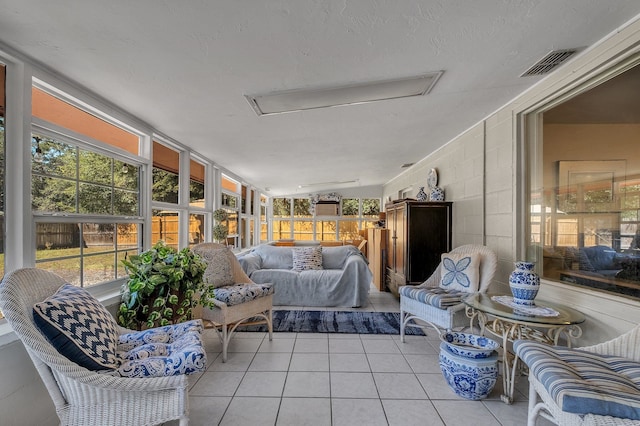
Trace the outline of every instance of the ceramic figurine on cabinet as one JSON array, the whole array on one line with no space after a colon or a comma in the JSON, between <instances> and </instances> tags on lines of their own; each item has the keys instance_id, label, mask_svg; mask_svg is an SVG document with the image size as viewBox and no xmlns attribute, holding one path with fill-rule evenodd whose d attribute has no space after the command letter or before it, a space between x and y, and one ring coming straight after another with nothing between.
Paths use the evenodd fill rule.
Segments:
<instances>
[{"instance_id":1,"label":"ceramic figurine on cabinet","mask_svg":"<svg viewBox=\"0 0 640 426\"><path fill-rule=\"evenodd\" d=\"M437 186L438 180L438 176L436 168L432 168L429 173L428 178L428 185L430 190L429 197L429 201L444 201L444 190L440 187Z\"/></svg>"},{"instance_id":2,"label":"ceramic figurine on cabinet","mask_svg":"<svg viewBox=\"0 0 640 426\"><path fill-rule=\"evenodd\" d=\"M428 197L424 190L424 187L420 187L418 192L416 196L417 201L428 201Z\"/></svg>"}]
</instances>

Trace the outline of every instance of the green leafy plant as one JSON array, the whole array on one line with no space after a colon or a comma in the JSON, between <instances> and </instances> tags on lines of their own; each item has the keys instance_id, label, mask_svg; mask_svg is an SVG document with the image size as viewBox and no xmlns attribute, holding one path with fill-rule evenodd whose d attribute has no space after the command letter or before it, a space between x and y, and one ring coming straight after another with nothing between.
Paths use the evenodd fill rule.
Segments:
<instances>
[{"instance_id":1,"label":"green leafy plant","mask_svg":"<svg viewBox=\"0 0 640 426\"><path fill-rule=\"evenodd\" d=\"M139 330L183 322L192 319L192 310L197 304L212 307L213 288L203 282L203 275L207 264L197 255L187 248L178 251L160 241L149 250L122 260L130 279L122 286L121 301L117 317L120 325L127 328Z\"/></svg>"},{"instance_id":2,"label":"green leafy plant","mask_svg":"<svg viewBox=\"0 0 640 426\"><path fill-rule=\"evenodd\" d=\"M228 226L224 223L228 218L228 214L226 210L221 208L217 209L213 212L213 217L217 224L215 224L212 230L212 234L215 241L222 242L226 243L226 239L228 235Z\"/></svg>"}]
</instances>

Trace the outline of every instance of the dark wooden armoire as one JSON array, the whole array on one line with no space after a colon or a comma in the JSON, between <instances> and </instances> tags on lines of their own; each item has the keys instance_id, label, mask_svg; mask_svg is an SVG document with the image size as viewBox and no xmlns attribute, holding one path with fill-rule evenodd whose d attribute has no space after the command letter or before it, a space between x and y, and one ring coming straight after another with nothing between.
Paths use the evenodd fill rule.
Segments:
<instances>
[{"instance_id":1,"label":"dark wooden armoire","mask_svg":"<svg viewBox=\"0 0 640 426\"><path fill-rule=\"evenodd\" d=\"M388 232L386 276L387 288L397 297L399 286L420 284L428 278L440 263L441 254L451 250L452 240L452 202L423 202L408 200L402 200L385 205L386 215L386 226Z\"/></svg>"}]
</instances>

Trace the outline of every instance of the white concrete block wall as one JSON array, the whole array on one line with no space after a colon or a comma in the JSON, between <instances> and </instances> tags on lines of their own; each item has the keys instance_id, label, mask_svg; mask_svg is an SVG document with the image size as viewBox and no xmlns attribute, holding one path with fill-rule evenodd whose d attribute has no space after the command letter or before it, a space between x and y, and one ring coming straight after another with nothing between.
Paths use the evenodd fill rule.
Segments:
<instances>
[{"instance_id":1,"label":"white concrete block wall","mask_svg":"<svg viewBox=\"0 0 640 426\"><path fill-rule=\"evenodd\" d=\"M40 425L45 426L49 425L53 426L59 423L53 403L27 353L20 341L14 341L0 347L0 387L0 412L2 416L0 423L4 426Z\"/></svg>"},{"instance_id":2,"label":"white concrete block wall","mask_svg":"<svg viewBox=\"0 0 640 426\"><path fill-rule=\"evenodd\" d=\"M389 196L393 199L397 198L398 191L409 186L415 188L413 199L420 186L427 186L427 176L432 167L437 169L439 178L438 186L442 187L445 192L445 200L454 202L453 209L453 247L471 243L483 244L484 228L484 203L483 198L484 176L484 135L483 124L472 128L402 174L384 186L383 195L385 199Z\"/></svg>"},{"instance_id":3,"label":"white concrete block wall","mask_svg":"<svg viewBox=\"0 0 640 426\"><path fill-rule=\"evenodd\" d=\"M446 201L454 201L453 246L469 243L483 243L495 250L498 256L498 266L493 291L508 292L508 277L519 257L518 244L525 245L518 223L524 214L518 204L518 173L524 173L519 168L516 153L518 116L539 105L584 77L602 72L604 63L621 55L640 54L640 22L636 21L623 28L541 82L533 89L519 97L479 123L384 186L384 195L395 199L399 188L423 185L428 172L433 166L439 170L440 184L445 190ZM544 280L538 297L542 300L556 301L567 304L583 312L587 318L579 344L583 345L594 344L626 331L638 322L639 302L620 297L560 283Z\"/></svg>"},{"instance_id":4,"label":"white concrete block wall","mask_svg":"<svg viewBox=\"0 0 640 426\"><path fill-rule=\"evenodd\" d=\"M487 199L485 220L487 245L495 251L498 257L498 265L495 278L496 287L493 291L508 292L508 277L513 269L516 253L514 233L515 219L514 190L516 186L515 176L514 135L514 125L511 114L496 113L487 119L485 123L486 133L486 180L485 191Z\"/></svg>"}]
</instances>

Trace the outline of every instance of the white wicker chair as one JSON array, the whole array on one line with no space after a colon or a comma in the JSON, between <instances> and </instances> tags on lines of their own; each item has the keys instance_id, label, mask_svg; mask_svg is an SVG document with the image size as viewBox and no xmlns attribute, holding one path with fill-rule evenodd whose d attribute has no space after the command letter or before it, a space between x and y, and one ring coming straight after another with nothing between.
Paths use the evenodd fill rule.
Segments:
<instances>
[{"instance_id":1,"label":"white wicker chair","mask_svg":"<svg viewBox=\"0 0 640 426\"><path fill-rule=\"evenodd\" d=\"M56 292L65 282L60 276L44 270L28 268L7 273L0 285L0 308L16 334L22 341L54 403L61 425L129 425L134 426L159 424L170 420L179 419L182 426L188 424L188 384L186 375L145 378L123 378L87 370L60 354L37 328L33 319L33 305L44 300ZM133 331L120 327L121 334Z\"/></svg>"},{"instance_id":2,"label":"white wicker chair","mask_svg":"<svg viewBox=\"0 0 640 426\"><path fill-rule=\"evenodd\" d=\"M214 308L203 308L202 313L202 319L212 323L223 345L222 361L226 363L228 345L234 333L239 326L244 326L260 324L266 324L268 328L269 340L273 338L272 316L273 304L273 292L270 294L261 296L240 304L229 305L220 300L213 299ZM256 285L245 273L235 255L229 249L227 258L231 265L233 279L236 284L247 284ZM207 251L225 248L227 246L217 243L202 243L192 247L192 251L200 256L207 262Z\"/></svg>"},{"instance_id":3,"label":"white wicker chair","mask_svg":"<svg viewBox=\"0 0 640 426\"><path fill-rule=\"evenodd\" d=\"M439 334L441 329L447 330L468 325L468 320L465 314L465 305L461 302L443 309L431 305L409 297L400 295L400 333L401 341L404 342L405 326L424 328L423 326L415 323L416 319L431 325ZM480 254L480 261L479 292L485 293L489 287L494 277L497 265L497 256L492 250L485 246L479 245L464 245L453 249L450 253L461 254ZM441 280L441 263L429 278L423 283L412 288L437 288Z\"/></svg>"},{"instance_id":4,"label":"white wicker chair","mask_svg":"<svg viewBox=\"0 0 640 426\"><path fill-rule=\"evenodd\" d=\"M536 375L529 373L529 387L528 426L535 426L538 417L543 417L559 425L593 426L616 425L640 425L640 421L609 416L590 414L580 415L563 411L554 400ZM609 355L627 358L640 363L640 324L631 330L612 340L599 344L576 349L603 355Z\"/></svg>"}]
</instances>

